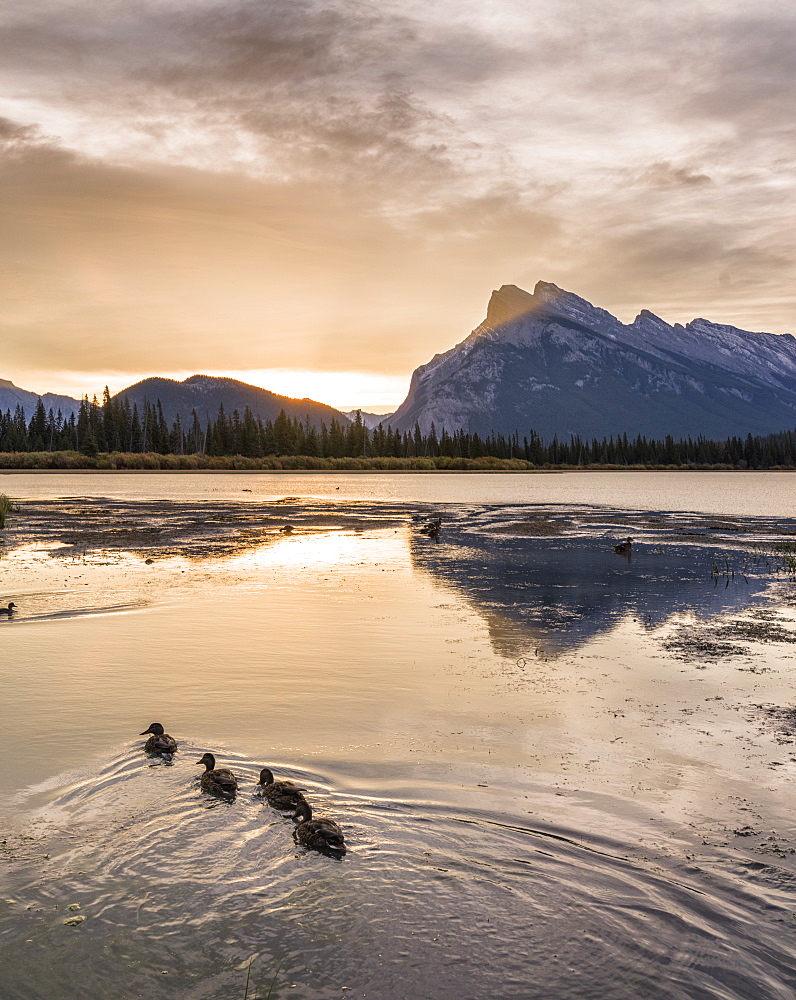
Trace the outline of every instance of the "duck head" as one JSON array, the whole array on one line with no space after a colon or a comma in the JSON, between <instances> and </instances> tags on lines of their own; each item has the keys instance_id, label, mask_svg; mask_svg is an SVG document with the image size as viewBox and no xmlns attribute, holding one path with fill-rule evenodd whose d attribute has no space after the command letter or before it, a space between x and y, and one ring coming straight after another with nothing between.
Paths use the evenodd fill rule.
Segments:
<instances>
[{"instance_id":1,"label":"duck head","mask_svg":"<svg viewBox=\"0 0 796 1000\"><path fill-rule=\"evenodd\" d=\"M200 764L204 764L207 771L214 770L215 768L215 759L213 755L209 752L204 754L200 760L195 763Z\"/></svg>"},{"instance_id":2,"label":"duck head","mask_svg":"<svg viewBox=\"0 0 796 1000\"><path fill-rule=\"evenodd\" d=\"M269 785L274 783L274 779L272 771L266 767L261 770L259 779L258 784L265 786Z\"/></svg>"},{"instance_id":3,"label":"duck head","mask_svg":"<svg viewBox=\"0 0 796 1000\"><path fill-rule=\"evenodd\" d=\"M297 806L292 818L294 822L298 824L312 820L312 810L308 802L304 799L297 805Z\"/></svg>"},{"instance_id":4,"label":"duck head","mask_svg":"<svg viewBox=\"0 0 796 1000\"><path fill-rule=\"evenodd\" d=\"M146 730L138 735L143 735L152 734L158 736L164 735L164 727L159 723L152 723Z\"/></svg>"}]
</instances>

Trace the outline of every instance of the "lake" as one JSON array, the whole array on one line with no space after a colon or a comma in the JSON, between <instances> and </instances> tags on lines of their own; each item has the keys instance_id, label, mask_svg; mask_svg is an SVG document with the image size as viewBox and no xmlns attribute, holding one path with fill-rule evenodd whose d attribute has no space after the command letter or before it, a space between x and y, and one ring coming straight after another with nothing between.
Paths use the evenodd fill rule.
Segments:
<instances>
[{"instance_id":1,"label":"lake","mask_svg":"<svg viewBox=\"0 0 796 1000\"><path fill-rule=\"evenodd\" d=\"M153 498L238 499L246 489L254 499L291 495L378 501L394 500L439 503L528 503L547 502L621 506L625 503L637 508L796 517L796 479L789 472L698 472L480 473L251 473L221 472L217 473L73 472L22 473L0 470L0 491L18 497L63 497L84 496L141 499Z\"/></svg>"},{"instance_id":2,"label":"lake","mask_svg":"<svg viewBox=\"0 0 796 1000\"><path fill-rule=\"evenodd\" d=\"M796 531L795 480L787 473L415 474L3 474L0 489L21 504L4 532L0 605L15 601L17 613L0 621L4 702L0 991L5 1000L91 996L95 1000L165 994L183 1000L243 1000L249 975L249 998L373 997L382 1000L588 1000L759 1000L792 998L796 974L796 873L794 660L796 656L796 586L786 558ZM342 861L295 845L290 818L263 804L254 784L264 765L300 784L316 811L341 823L349 848ZM240 794L229 804L201 793L197 760L208 750L238 775ZM179 743L172 763L145 756L140 731L159 720ZM436 516L443 520L437 541L422 530ZM614 545L629 535L633 554L615 554Z\"/></svg>"}]
</instances>

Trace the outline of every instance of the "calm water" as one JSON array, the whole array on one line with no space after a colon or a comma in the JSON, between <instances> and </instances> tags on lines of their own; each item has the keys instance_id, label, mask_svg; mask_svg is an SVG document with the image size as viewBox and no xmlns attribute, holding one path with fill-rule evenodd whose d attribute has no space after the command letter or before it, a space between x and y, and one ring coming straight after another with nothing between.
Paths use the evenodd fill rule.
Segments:
<instances>
[{"instance_id":1,"label":"calm water","mask_svg":"<svg viewBox=\"0 0 796 1000\"><path fill-rule=\"evenodd\" d=\"M378 501L394 500L433 503L549 503L602 505L666 511L698 511L739 515L796 516L796 474L779 472L745 472L699 473L666 472L510 474L404 473L355 474L271 473L166 474L142 473L27 473L1 472L0 491L16 497L94 497L196 499L241 499L248 490L252 500L286 495Z\"/></svg>"},{"instance_id":2,"label":"calm water","mask_svg":"<svg viewBox=\"0 0 796 1000\"><path fill-rule=\"evenodd\" d=\"M64 476L16 475L0 478L0 490L17 498L82 496L217 502L292 499L277 510L300 529L218 559L165 554L148 566L140 552L22 546L0 559L1 599L21 605L14 621L0 621L4 717L0 993L11 1000L169 996L183 1000L243 998L248 962L257 996L315 998L585 1000L760 1000L793 998L796 979L796 717L792 717L796 602L791 582L748 562L743 544L707 522L666 513L686 510L742 519L744 532L759 538L757 515L794 529L793 480L786 474L639 474L531 476ZM255 778L264 764L302 784L317 811L339 820L351 847L341 862L295 847L290 822L254 796ZM208 749L238 774L242 791L234 804L214 802L199 791L196 761ZM160 720L180 744L171 766L144 757L138 732ZM560 535L522 537L501 530L531 516L565 526ZM417 532L431 508L446 509L439 544ZM384 515L385 524L351 528L351 509ZM613 556L612 541L633 532L633 560ZM713 655L707 631L735 646L732 655Z\"/></svg>"}]
</instances>

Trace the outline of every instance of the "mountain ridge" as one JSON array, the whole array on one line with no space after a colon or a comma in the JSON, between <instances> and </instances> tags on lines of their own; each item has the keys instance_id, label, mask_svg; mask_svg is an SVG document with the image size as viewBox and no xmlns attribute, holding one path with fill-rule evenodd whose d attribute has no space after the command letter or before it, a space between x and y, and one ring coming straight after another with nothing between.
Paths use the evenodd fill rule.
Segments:
<instances>
[{"instance_id":1,"label":"mountain ridge","mask_svg":"<svg viewBox=\"0 0 796 1000\"><path fill-rule=\"evenodd\" d=\"M318 426L323 422L330 424L332 417L345 427L351 422L346 415L332 407L307 398L299 399L279 395L266 389L223 376L210 376L196 374L181 381L159 376L151 376L121 390L110 398L117 400L128 399L132 407L136 403L141 410L145 398L152 406L160 399L165 418L170 424L178 413L184 426L190 419L192 410L196 409L201 423L208 417L215 419L221 402L230 415L236 407L242 414L247 404L255 417L274 420L283 408L288 417L304 420L308 418L313 425ZM0 411L15 410L17 405L22 405L27 421L31 419L40 397L46 410L61 411L65 418L78 413L82 401L71 397L48 393L42 395L19 388L8 380L0 379Z\"/></svg>"},{"instance_id":2,"label":"mountain ridge","mask_svg":"<svg viewBox=\"0 0 796 1000\"><path fill-rule=\"evenodd\" d=\"M333 418L346 427L350 421L335 408L308 398L298 399L279 395L266 389L227 377L196 374L180 381L157 376L152 376L122 390L112 398L119 400L128 400L131 406L136 404L141 408L145 399L151 404L160 399L166 421L171 424L178 414L184 426L191 416L192 410L196 409L200 422L217 416L219 405L223 404L228 416L236 409L242 414L247 405L256 418L275 420L282 409L290 419L309 420L312 425L319 426L324 421L328 426Z\"/></svg>"},{"instance_id":3,"label":"mountain ridge","mask_svg":"<svg viewBox=\"0 0 796 1000\"><path fill-rule=\"evenodd\" d=\"M539 280L531 293L515 285L504 285L491 293L484 320L457 344L415 369L406 399L393 414L362 414L363 423L372 428L383 422L400 431L442 429L506 435L536 433L550 441L554 436L606 437L624 433L655 438L701 436L719 439L734 435L765 434L796 426L796 339L792 334L753 332L701 318L672 325L645 308L628 324L583 298L552 283ZM180 381L154 375L122 390L112 398L140 405L160 401L169 424L178 415L185 426L195 408L200 422L216 416L221 403L229 413L248 407L256 417L274 420L282 408L288 416L317 426L335 419L344 426L356 416L307 398L297 400L228 377L197 374ZM0 378L0 411L22 405L29 420L40 396ZM79 409L80 400L47 392L41 398L46 410L60 410L66 418Z\"/></svg>"},{"instance_id":4,"label":"mountain ridge","mask_svg":"<svg viewBox=\"0 0 796 1000\"><path fill-rule=\"evenodd\" d=\"M701 435L719 438L734 434L767 433L796 425L796 337L752 332L702 319L672 326L648 310L642 310L631 324L625 324L608 312L551 283L539 281L532 294L511 284L492 292L485 319L463 341L414 370L408 395L390 421L400 430L412 429L416 422L425 434L433 422L437 431L461 429L485 435L537 432L543 437L606 436L624 433L653 437Z\"/></svg>"},{"instance_id":5,"label":"mountain ridge","mask_svg":"<svg viewBox=\"0 0 796 1000\"><path fill-rule=\"evenodd\" d=\"M9 380L0 379L0 410L4 411L9 410L14 411L17 405L21 405L26 415L27 419L31 418L40 398L46 410L52 409L56 414L59 409L66 420L72 413L77 414L80 406L80 401L69 396L51 393L40 394L20 388Z\"/></svg>"}]
</instances>

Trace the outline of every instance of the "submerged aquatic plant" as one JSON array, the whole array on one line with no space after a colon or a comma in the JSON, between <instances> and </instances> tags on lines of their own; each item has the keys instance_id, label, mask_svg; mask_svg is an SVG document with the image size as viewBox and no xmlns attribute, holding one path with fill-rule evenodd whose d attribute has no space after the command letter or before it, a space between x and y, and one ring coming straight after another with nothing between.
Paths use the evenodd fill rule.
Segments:
<instances>
[{"instance_id":1,"label":"submerged aquatic plant","mask_svg":"<svg viewBox=\"0 0 796 1000\"><path fill-rule=\"evenodd\" d=\"M796 541L779 540L767 543L754 543L749 552L749 556L755 567L760 566L769 572L785 575L791 577L796 577Z\"/></svg>"},{"instance_id":2,"label":"submerged aquatic plant","mask_svg":"<svg viewBox=\"0 0 796 1000\"><path fill-rule=\"evenodd\" d=\"M725 589L729 587L730 583L735 581L736 577L736 569L735 564L730 561L729 557L725 554L720 557L714 553L710 577L714 580L714 587L717 586L720 579L724 580ZM738 576L745 584L749 583L747 575L749 569L748 560L743 566L738 568Z\"/></svg>"},{"instance_id":3,"label":"submerged aquatic plant","mask_svg":"<svg viewBox=\"0 0 796 1000\"><path fill-rule=\"evenodd\" d=\"M740 553L741 559L735 562L726 553L713 555L711 574L715 587L721 579L726 587L738 577L745 583L749 583L748 576L755 573L783 575L791 579L796 578L796 541L786 540L774 540L766 542L758 542Z\"/></svg>"}]
</instances>

